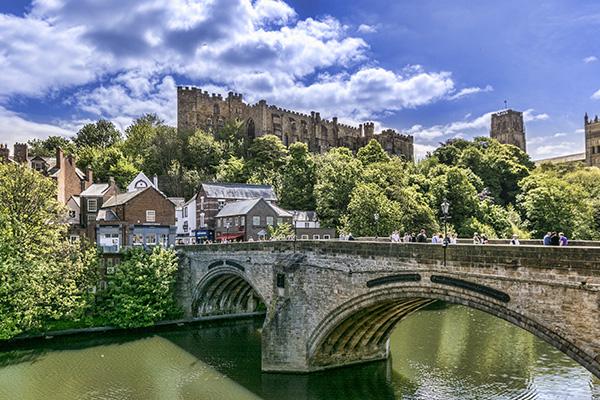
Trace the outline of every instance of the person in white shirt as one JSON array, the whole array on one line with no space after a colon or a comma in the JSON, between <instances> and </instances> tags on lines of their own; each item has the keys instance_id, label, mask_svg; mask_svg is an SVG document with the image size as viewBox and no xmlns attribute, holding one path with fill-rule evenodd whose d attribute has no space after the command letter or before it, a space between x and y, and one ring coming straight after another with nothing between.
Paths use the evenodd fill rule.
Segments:
<instances>
[{"instance_id":1,"label":"person in white shirt","mask_svg":"<svg viewBox=\"0 0 600 400\"><path fill-rule=\"evenodd\" d=\"M518 236L515 234L514 233L510 242L511 245L520 245L520 243L518 239Z\"/></svg>"}]
</instances>

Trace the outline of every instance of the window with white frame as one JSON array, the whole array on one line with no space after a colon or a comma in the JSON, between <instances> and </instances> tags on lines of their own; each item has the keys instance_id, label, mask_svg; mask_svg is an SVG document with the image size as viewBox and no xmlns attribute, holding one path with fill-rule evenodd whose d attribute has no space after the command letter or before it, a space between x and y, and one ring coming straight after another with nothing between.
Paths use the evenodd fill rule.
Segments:
<instances>
[{"instance_id":1,"label":"window with white frame","mask_svg":"<svg viewBox=\"0 0 600 400\"><path fill-rule=\"evenodd\" d=\"M188 208L187 206L183 208L183 217L188 217Z\"/></svg>"},{"instance_id":2,"label":"window with white frame","mask_svg":"<svg viewBox=\"0 0 600 400\"><path fill-rule=\"evenodd\" d=\"M79 240L79 236L77 235L70 235L69 237L69 241L72 243L74 243L78 241Z\"/></svg>"},{"instance_id":3,"label":"window with white frame","mask_svg":"<svg viewBox=\"0 0 600 400\"><path fill-rule=\"evenodd\" d=\"M146 222L156 222L156 211L154 210L146 210Z\"/></svg>"},{"instance_id":4,"label":"window with white frame","mask_svg":"<svg viewBox=\"0 0 600 400\"><path fill-rule=\"evenodd\" d=\"M302 236L301 234L301 239L304 240L308 240L309 236L305 234L303 234Z\"/></svg>"},{"instance_id":5,"label":"window with white frame","mask_svg":"<svg viewBox=\"0 0 600 400\"><path fill-rule=\"evenodd\" d=\"M331 240L331 236L327 234L325 234L324 236L323 234L323 239L329 240L330 238Z\"/></svg>"},{"instance_id":6,"label":"window with white frame","mask_svg":"<svg viewBox=\"0 0 600 400\"><path fill-rule=\"evenodd\" d=\"M200 227L203 228L205 227L205 213L203 212L201 213L200 214Z\"/></svg>"},{"instance_id":7,"label":"window with white frame","mask_svg":"<svg viewBox=\"0 0 600 400\"><path fill-rule=\"evenodd\" d=\"M157 235L153 233L149 234L146 234L146 238L145 236L147 246L148 245L156 245L157 243Z\"/></svg>"},{"instance_id":8,"label":"window with white frame","mask_svg":"<svg viewBox=\"0 0 600 400\"><path fill-rule=\"evenodd\" d=\"M142 245L143 243L143 235L139 234L133 234L132 239L132 244L135 245Z\"/></svg>"},{"instance_id":9,"label":"window with white frame","mask_svg":"<svg viewBox=\"0 0 600 400\"><path fill-rule=\"evenodd\" d=\"M279 217L278 217L276 221L277 221L277 225L279 225L283 224L283 218Z\"/></svg>"},{"instance_id":10,"label":"window with white frame","mask_svg":"<svg viewBox=\"0 0 600 400\"><path fill-rule=\"evenodd\" d=\"M315 234L314 236L313 234L313 239L315 240L319 240L320 239L320 235Z\"/></svg>"},{"instance_id":11,"label":"window with white frame","mask_svg":"<svg viewBox=\"0 0 600 400\"><path fill-rule=\"evenodd\" d=\"M88 199L87 202L87 211L90 212L97 212L97 199L93 198L94 199Z\"/></svg>"},{"instance_id":12,"label":"window with white frame","mask_svg":"<svg viewBox=\"0 0 600 400\"><path fill-rule=\"evenodd\" d=\"M204 210L204 196L201 196L200 199L200 209L203 210Z\"/></svg>"},{"instance_id":13,"label":"window with white frame","mask_svg":"<svg viewBox=\"0 0 600 400\"><path fill-rule=\"evenodd\" d=\"M183 226L183 231L187 233L189 229L189 226L188 221L184 221Z\"/></svg>"},{"instance_id":14,"label":"window with white frame","mask_svg":"<svg viewBox=\"0 0 600 400\"><path fill-rule=\"evenodd\" d=\"M245 226L245 216L241 216L240 219L240 224L241 226Z\"/></svg>"},{"instance_id":15,"label":"window with white frame","mask_svg":"<svg viewBox=\"0 0 600 400\"><path fill-rule=\"evenodd\" d=\"M266 219L266 221L267 225L272 226L273 224L273 220L275 219L271 216L267 216Z\"/></svg>"},{"instance_id":16,"label":"window with white frame","mask_svg":"<svg viewBox=\"0 0 600 400\"><path fill-rule=\"evenodd\" d=\"M259 216L253 216L253 226L260 226L261 222L261 217Z\"/></svg>"}]
</instances>

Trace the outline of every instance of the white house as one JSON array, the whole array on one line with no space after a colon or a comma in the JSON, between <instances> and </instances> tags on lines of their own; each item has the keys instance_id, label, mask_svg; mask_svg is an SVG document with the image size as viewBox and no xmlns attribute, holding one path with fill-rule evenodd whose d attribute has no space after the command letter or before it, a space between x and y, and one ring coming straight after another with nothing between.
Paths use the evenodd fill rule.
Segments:
<instances>
[{"instance_id":1,"label":"white house","mask_svg":"<svg viewBox=\"0 0 600 400\"><path fill-rule=\"evenodd\" d=\"M127 192L132 192L139 189L143 189L151 186L158 190L159 190L158 185L158 178L155 176L151 181L143 172L139 172L137 176L133 179L127 187Z\"/></svg>"},{"instance_id":2,"label":"white house","mask_svg":"<svg viewBox=\"0 0 600 400\"><path fill-rule=\"evenodd\" d=\"M176 215L177 233L176 241L181 244L191 244L195 243L195 239L197 226L196 213L196 201L197 195L195 195L180 207L178 207ZM203 219L201 216L200 222L202 225Z\"/></svg>"}]
</instances>

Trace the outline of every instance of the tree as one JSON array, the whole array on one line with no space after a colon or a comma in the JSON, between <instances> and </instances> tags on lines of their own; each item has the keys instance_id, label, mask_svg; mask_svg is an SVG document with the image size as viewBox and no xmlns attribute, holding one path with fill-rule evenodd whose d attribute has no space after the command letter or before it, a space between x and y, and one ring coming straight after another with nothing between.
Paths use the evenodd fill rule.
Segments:
<instances>
[{"instance_id":1,"label":"tree","mask_svg":"<svg viewBox=\"0 0 600 400\"><path fill-rule=\"evenodd\" d=\"M278 186L281 172L287 161L288 151L279 138L274 135L264 135L254 140L249 149L249 157L246 163L247 174L251 182L256 183L269 184Z\"/></svg>"},{"instance_id":2,"label":"tree","mask_svg":"<svg viewBox=\"0 0 600 400\"><path fill-rule=\"evenodd\" d=\"M326 154L317 159L317 181L314 189L317 212L322 223L326 227L339 227L342 216L346 210L350 201L350 197L353 190L359 179L362 168L362 163L354 157L349 149L341 147L329 150Z\"/></svg>"},{"instance_id":3,"label":"tree","mask_svg":"<svg viewBox=\"0 0 600 400\"><path fill-rule=\"evenodd\" d=\"M112 122L100 118L96 123L90 123L83 126L77 133L73 140L73 141L78 148L90 147L103 148L108 148L121 141L121 135Z\"/></svg>"},{"instance_id":4,"label":"tree","mask_svg":"<svg viewBox=\"0 0 600 400\"><path fill-rule=\"evenodd\" d=\"M126 187L137 174L139 171L130 157L125 156L119 146L112 146L108 148L85 147L79 150L77 156L77 165L82 169L89 165L94 172L94 178L96 182L107 182L112 176L119 187Z\"/></svg>"},{"instance_id":5,"label":"tree","mask_svg":"<svg viewBox=\"0 0 600 400\"><path fill-rule=\"evenodd\" d=\"M224 153L228 156L242 157L245 155L248 145L245 140L244 129L244 122L238 119L227 121L223 127L215 132L214 137L217 141L221 143Z\"/></svg>"},{"instance_id":6,"label":"tree","mask_svg":"<svg viewBox=\"0 0 600 400\"><path fill-rule=\"evenodd\" d=\"M227 159L221 161L217 169L216 178L217 182L241 183L245 183L248 178L246 174L244 159L232 156Z\"/></svg>"},{"instance_id":7,"label":"tree","mask_svg":"<svg viewBox=\"0 0 600 400\"><path fill-rule=\"evenodd\" d=\"M381 189L374 184L370 184L358 183L352 192L350 202L348 206L345 230L356 236L389 236L395 230L403 230L401 217L402 213L400 206L397 202L391 201L387 198ZM377 221L375 215L377 215Z\"/></svg>"},{"instance_id":8,"label":"tree","mask_svg":"<svg viewBox=\"0 0 600 400\"><path fill-rule=\"evenodd\" d=\"M80 318L90 304L89 288L95 283L96 259L95 249L82 243L74 245L67 240L66 210L56 199L56 188L53 181L24 166L0 163L0 338L7 339L21 332L42 327L45 321L68 318L73 319Z\"/></svg>"},{"instance_id":9,"label":"tree","mask_svg":"<svg viewBox=\"0 0 600 400\"><path fill-rule=\"evenodd\" d=\"M186 147L186 151L187 157L185 166L191 169L203 171L207 174L214 174L216 171L219 163L223 156L223 151L221 143L215 140L213 136L200 130L196 130L188 139L188 143Z\"/></svg>"},{"instance_id":10,"label":"tree","mask_svg":"<svg viewBox=\"0 0 600 400\"><path fill-rule=\"evenodd\" d=\"M43 157L55 157L57 148L61 148L65 154L75 154L75 144L70 140L60 136L50 136L44 140L38 139L28 140L29 150L29 155L32 157L38 156Z\"/></svg>"},{"instance_id":11,"label":"tree","mask_svg":"<svg viewBox=\"0 0 600 400\"><path fill-rule=\"evenodd\" d=\"M283 208L295 210L315 210L314 186L316 182L316 169L315 164L306 144L299 142L290 145L289 150L290 156L282 172L281 185L279 196L280 202Z\"/></svg>"},{"instance_id":12,"label":"tree","mask_svg":"<svg viewBox=\"0 0 600 400\"><path fill-rule=\"evenodd\" d=\"M272 225L268 226L268 233L270 238L274 240L288 240L294 237L294 231L292 225L288 223L282 223L284 224L279 224L275 227L271 226Z\"/></svg>"},{"instance_id":13,"label":"tree","mask_svg":"<svg viewBox=\"0 0 600 400\"><path fill-rule=\"evenodd\" d=\"M149 253L141 249L132 249L124 255L123 262L118 265L114 274L108 276L108 291L104 299L105 313L115 326L128 328L135 327L149 326L159 321L180 316L181 311L177 305L175 297L175 288L178 265L175 251L157 246Z\"/></svg>"},{"instance_id":14,"label":"tree","mask_svg":"<svg viewBox=\"0 0 600 400\"><path fill-rule=\"evenodd\" d=\"M358 158L365 166L372 163L376 163L385 162L390 160L390 158L381 145L376 139L371 139L366 146L363 147L358 150L357 155Z\"/></svg>"},{"instance_id":15,"label":"tree","mask_svg":"<svg viewBox=\"0 0 600 400\"><path fill-rule=\"evenodd\" d=\"M123 144L122 149L123 153L132 159L138 168L142 168L156 137L159 128L164 126L164 122L155 114L147 114L135 120L130 126L126 128L125 133L126 138Z\"/></svg>"}]
</instances>

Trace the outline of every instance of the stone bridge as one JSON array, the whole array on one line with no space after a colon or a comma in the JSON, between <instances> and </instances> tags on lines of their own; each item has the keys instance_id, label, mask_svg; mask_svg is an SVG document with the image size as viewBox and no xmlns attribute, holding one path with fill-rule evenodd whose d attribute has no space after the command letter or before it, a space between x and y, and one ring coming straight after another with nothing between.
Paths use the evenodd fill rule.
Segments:
<instances>
[{"instance_id":1,"label":"stone bridge","mask_svg":"<svg viewBox=\"0 0 600 400\"><path fill-rule=\"evenodd\" d=\"M556 247L489 245L453 245L445 249L440 245L410 243L406 244L346 241L300 241L294 242L254 242L178 247L181 262L178 290L179 299L189 317L215 314L252 312L264 307L266 315L262 333L262 370L281 372L307 372L386 358L389 353L389 338L396 324L409 315L437 300L469 306L502 318L532 333L560 350L600 377L600 247Z\"/></svg>"}]
</instances>

